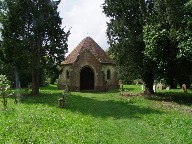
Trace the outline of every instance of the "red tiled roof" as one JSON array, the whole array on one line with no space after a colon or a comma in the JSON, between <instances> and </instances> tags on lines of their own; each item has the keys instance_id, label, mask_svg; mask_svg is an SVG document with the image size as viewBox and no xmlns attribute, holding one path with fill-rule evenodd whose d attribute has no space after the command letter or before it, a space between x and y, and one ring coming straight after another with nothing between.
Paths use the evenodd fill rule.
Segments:
<instances>
[{"instance_id":1,"label":"red tiled roof","mask_svg":"<svg viewBox=\"0 0 192 144\"><path fill-rule=\"evenodd\" d=\"M113 64L115 63L112 60L100 46L90 37L87 37L83 39L79 44L66 58L67 59L60 64L64 65L67 64L71 64L75 62L77 59L78 55L79 55L85 50L89 50L95 57L100 63Z\"/></svg>"}]
</instances>

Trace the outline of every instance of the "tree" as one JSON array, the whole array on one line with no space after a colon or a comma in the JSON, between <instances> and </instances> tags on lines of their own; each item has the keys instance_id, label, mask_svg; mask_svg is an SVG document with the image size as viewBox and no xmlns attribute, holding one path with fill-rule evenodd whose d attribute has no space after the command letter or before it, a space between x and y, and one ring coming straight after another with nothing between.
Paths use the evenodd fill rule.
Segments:
<instances>
[{"instance_id":1,"label":"tree","mask_svg":"<svg viewBox=\"0 0 192 144\"><path fill-rule=\"evenodd\" d=\"M173 87L176 80L180 83L189 83L190 75L191 77L192 67L191 61L192 51L191 46L192 42L191 35L191 21L192 1L186 0L182 1L178 0L151 0L141 1L126 0L120 1L110 0L105 0L104 7L104 13L110 18L110 22L108 24L107 34L109 39L110 49L118 64L121 70L128 74L133 73L142 77L144 81L146 86L145 93L152 94L153 92L152 86L153 86L154 79L165 79L167 83Z\"/></svg>"},{"instance_id":2,"label":"tree","mask_svg":"<svg viewBox=\"0 0 192 144\"><path fill-rule=\"evenodd\" d=\"M169 33L167 30L163 29L160 31L157 25L149 25L149 24L144 27L144 38L146 46L145 49L144 53L147 58L151 61L153 62L153 70L155 74L154 76L155 79L159 80L164 78L168 84L172 87L174 86L175 71L172 69L175 69L176 63L177 62L176 58L177 52L177 48L172 41Z\"/></svg>"},{"instance_id":3,"label":"tree","mask_svg":"<svg viewBox=\"0 0 192 144\"><path fill-rule=\"evenodd\" d=\"M4 0L5 9L1 13L3 26L2 35L3 38L2 47L6 57L6 62L11 62L11 65L15 67L16 71L24 70L31 73L32 77L32 94L37 95L39 94L40 76L40 69L44 68L49 69L60 63L64 58L67 48L67 42L69 31L64 33L64 29L61 26L62 21L57 10L57 5L61 2L59 1L55 2L51 0L38 0L34 1L30 0Z\"/></svg>"},{"instance_id":4,"label":"tree","mask_svg":"<svg viewBox=\"0 0 192 144\"><path fill-rule=\"evenodd\" d=\"M141 59L142 61L142 55L140 54L144 47L144 44L142 40L142 21L141 19L142 15L140 11L137 7L140 7L140 3L129 0L120 1L120 0L116 1L112 0L113 1L108 1L106 0L103 7L104 11L105 14L110 18L110 22L108 23L107 34L109 40L108 41L110 45L110 52L114 55L118 65L124 67L126 64L127 66L131 65L131 67L127 67L127 69L134 71L135 73L140 71L142 64Z\"/></svg>"},{"instance_id":5,"label":"tree","mask_svg":"<svg viewBox=\"0 0 192 144\"><path fill-rule=\"evenodd\" d=\"M119 65L120 69L124 71L123 73L127 75L133 74L137 77L134 78L142 77L145 81L146 87L145 93L149 94L153 94L153 80L154 82L153 69L151 63L148 59L144 57L145 44L143 40L143 27L146 21L148 16L152 13L153 9L153 1L147 1L148 3L145 2L145 0L133 1L135 0L105 0L105 3L103 5L104 12L106 16L110 18L110 22L108 23L107 34L109 40L108 41L110 45L110 50L113 54L118 65Z\"/></svg>"},{"instance_id":6,"label":"tree","mask_svg":"<svg viewBox=\"0 0 192 144\"><path fill-rule=\"evenodd\" d=\"M187 0L183 1L176 0L172 1L168 0L155 0L155 12L152 17L149 17L148 21L144 27L144 39L146 46L145 50L145 54L150 60L154 62L153 66L155 69L156 77L164 78L168 84L172 86L170 87L175 87L175 81L178 81L181 85L185 82L188 86L190 82L190 74L192 70L191 61L191 42L191 37L189 33L188 25L188 21L190 17L189 7L184 4L188 1Z\"/></svg>"}]
</instances>

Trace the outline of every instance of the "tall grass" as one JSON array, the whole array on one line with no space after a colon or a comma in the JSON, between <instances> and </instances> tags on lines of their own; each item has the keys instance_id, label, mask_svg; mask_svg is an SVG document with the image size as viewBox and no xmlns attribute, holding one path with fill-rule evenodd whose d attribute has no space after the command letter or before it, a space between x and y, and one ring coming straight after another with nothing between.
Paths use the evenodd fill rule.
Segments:
<instances>
[{"instance_id":1,"label":"tall grass","mask_svg":"<svg viewBox=\"0 0 192 144\"><path fill-rule=\"evenodd\" d=\"M106 93L102 92L73 92L66 97L66 104L64 108L59 108L57 102L58 98L62 97L62 91L56 89L56 87L52 85L41 89L41 95L37 97L33 96L23 96L20 102L15 106L13 97L8 99L8 108L4 110L2 105L0 105L0 132L0 143L46 143L53 143L80 144L84 143L89 144L106 144L149 143L192 143L191 134L192 136L192 108L190 104L181 103L177 103L177 101L169 100L168 99L169 92L162 92L150 99L141 96L127 97L119 95L119 91L111 91ZM125 86L128 92L136 92L140 91L140 86ZM190 98L190 94L186 96Z\"/></svg>"}]
</instances>

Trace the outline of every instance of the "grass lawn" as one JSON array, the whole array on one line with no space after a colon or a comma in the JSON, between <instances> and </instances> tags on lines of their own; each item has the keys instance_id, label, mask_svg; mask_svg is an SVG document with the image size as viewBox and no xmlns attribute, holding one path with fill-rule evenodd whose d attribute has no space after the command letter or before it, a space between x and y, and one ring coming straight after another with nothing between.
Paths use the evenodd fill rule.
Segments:
<instances>
[{"instance_id":1,"label":"grass lawn","mask_svg":"<svg viewBox=\"0 0 192 144\"><path fill-rule=\"evenodd\" d=\"M24 96L19 103L15 106L13 97L8 99L8 108L3 110L3 106L0 102L0 144L6 143L7 144L33 143L37 144L42 143L48 144L51 143L58 144L62 143L71 144L138 144L143 143L150 144L166 143L181 144L192 143L192 95L191 90L184 94L179 89L175 90L158 92L155 96L148 98L141 96L136 96L128 97L119 95L119 92L115 91L111 91L106 93L98 92L90 92L86 93L76 92L72 92L70 96L67 96L65 108L59 108L57 101L61 96L62 91L55 88L57 87L53 85L45 88L41 88L41 95L37 97L31 96ZM140 86L130 86L125 86L125 90L128 92L141 92Z\"/></svg>"}]
</instances>

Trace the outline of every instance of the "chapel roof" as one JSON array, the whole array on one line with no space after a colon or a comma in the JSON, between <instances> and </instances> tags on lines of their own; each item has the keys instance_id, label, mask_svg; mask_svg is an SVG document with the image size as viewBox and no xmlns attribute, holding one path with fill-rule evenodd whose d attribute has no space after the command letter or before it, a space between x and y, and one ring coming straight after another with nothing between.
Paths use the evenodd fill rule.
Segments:
<instances>
[{"instance_id":1,"label":"chapel roof","mask_svg":"<svg viewBox=\"0 0 192 144\"><path fill-rule=\"evenodd\" d=\"M113 60L112 60L102 48L90 37L85 37L87 38L84 38L72 52L66 57L65 61L64 61L60 64L64 65L67 64L71 64L75 62L80 54L85 50L89 50L95 57L100 63L110 64L114 64Z\"/></svg>"}]
</instances>

